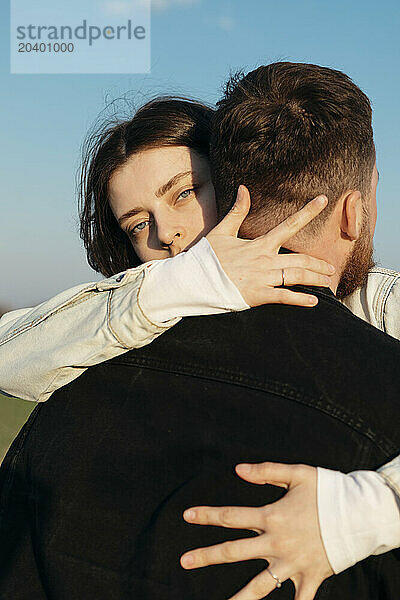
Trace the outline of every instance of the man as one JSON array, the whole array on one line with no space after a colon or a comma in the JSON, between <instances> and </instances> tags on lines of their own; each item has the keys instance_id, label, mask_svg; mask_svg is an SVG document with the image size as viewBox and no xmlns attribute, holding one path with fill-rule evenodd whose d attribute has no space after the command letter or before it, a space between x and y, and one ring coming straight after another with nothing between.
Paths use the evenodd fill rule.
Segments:
<instances>
[{"instance_id":1,"label":"man","mask_svg":"<svg viewBox=\"0 0 400 600\"><path fill-rule=\"evenodd\" d=\"M377 179L369 100L344 74L317 66L279 63L261 68L230 84L217 112L212 146L213 178L221 217L231 207L222 200L234 197L239 182L245 184L252 194L252 209L241 230L248 239L268 230L308 199L326 191L330 201L328 215L292 241L288 251L307 251L336 265L337 276L331 291L316 289L320 304L313 311L278 305L228 315L186 319L145 349L133 352L88 370L81 378L58 392L32 416L16 444L13 467L3 493L9 528L3 550L0 598L66 598L216 599L229 597L266 566L263 560L214 566L204 570L184 571L177 562L183 551L250 534L190 525L180 518L184 509L195 504L265 505L283 494L275 487L249 486L235 476L231 466L244 461L304 462L342 470L374 469L399 453L400 434L398 430L400 379L396 369L400 356L400 343L355 318L338 300L361 284L371 264L372 240L376 217L375 192ZM398 598L400 576L396 556L391 553L371 558L323 584L317 597L336 599ZM293 598L293 587L287 581L279 591L280 598Z\"/></svg>"}]
</instances>

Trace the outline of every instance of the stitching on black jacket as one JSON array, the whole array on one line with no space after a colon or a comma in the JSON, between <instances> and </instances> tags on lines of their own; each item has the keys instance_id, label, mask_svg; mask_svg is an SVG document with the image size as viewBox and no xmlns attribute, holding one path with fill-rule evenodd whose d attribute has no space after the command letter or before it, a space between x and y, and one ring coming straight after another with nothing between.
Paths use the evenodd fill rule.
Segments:
<instances>
[{"instance_id":1,"label":"stitching on black jacket","mask_svg":"<svg viewBox=\"0 0 400 600\"><path fill-rule=\"evenodd\" d=\"M305 391L294 388L288 384L269 380L264 380L244 374L239 371L234 372L228 369L205 366L199 364L187 363L179 367L175 364L164 359L137 357L130 356L128 360L122 356L102 365L111 366L117 364L144 368L181 375L186 375L198 378L224 382L270 393L305 405L316 409L340 421L368 439L387 456L398 452L398 445L383 434L374 431L360 418L356 418L347 412L344 408L337 405L337 400L334 405L327 396L322 395L317 398L308 395Z\"/></svg>"}]
</instances>

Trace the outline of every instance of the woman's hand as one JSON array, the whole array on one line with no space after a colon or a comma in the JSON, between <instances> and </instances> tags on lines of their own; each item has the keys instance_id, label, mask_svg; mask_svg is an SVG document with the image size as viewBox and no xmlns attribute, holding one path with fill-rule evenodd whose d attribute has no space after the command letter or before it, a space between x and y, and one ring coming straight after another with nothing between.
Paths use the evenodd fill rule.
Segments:
<instances>
[{"instance_id":1,"label":"woman's hand","mask_svg":"<svg viewBox=\"0 0 400 600\"><path fill-rule=\"evenodd\" d=\"M240 228L250 209L251 202L249 192L245 186L240 186L235 204L223 220L206 236L225 272L238 289L246 303L251 307L263 304L276 303L288 304L311 307L317 304L318 300L315 296L293 291L280 287L284 284L290 286L298 284L329 287L331 283L330 275L334 274L335 268L325 261L302 254L278 254L280 247L303 228L325 208L328 201L325 196L320 196L309 202L306 206L269 232L253 240L245 240L237 237Z\"/></svg>"},{"instance_id":2,"label":"woman's hand","mask_svg":"<svg viewBox=\"0 0 400 600\"><path fill-rule=\"evenodd\" d=\"M259 484L269 484L285 488L289 491L277 502L259 508L241 507L193 507L184 512L184 519L189 523L203 525L211 525L237 529L248 529L259 533L257 537L225 542L211 547L193 550L181 556L181 564L186 570L210 565L254 559L266 559L270 567L260 573L229 600L258 600L265 597L276 588L276 582L269 570L283 582L288 579L292 580L296 589L295 600L313 600L322 581L333 574L327 558L321 537L318 518L317 495L317 468L301 465L290 465L266 462L252 465L237 465L236 470L239 476L249 482Z\"/></svg>"}]
</instances>

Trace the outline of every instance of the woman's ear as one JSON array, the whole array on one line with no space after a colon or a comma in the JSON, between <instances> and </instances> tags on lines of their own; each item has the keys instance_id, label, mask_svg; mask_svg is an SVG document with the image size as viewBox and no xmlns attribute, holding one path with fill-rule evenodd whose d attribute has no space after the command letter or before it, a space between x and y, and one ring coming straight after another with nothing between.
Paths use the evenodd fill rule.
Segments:
<instances>
[{"instance_id":1,"label":"woman's ear","mask_svg":"<svg viewBox=\"0 0 400 600\"><path fill-rule=\"evenodd\" d=\"M363 206L361 194L359 191L348 191L342 199L341 231L342 237L350 241L354 241L358 239L361 232L363 220Z\"/></svg>"}]
</instances>

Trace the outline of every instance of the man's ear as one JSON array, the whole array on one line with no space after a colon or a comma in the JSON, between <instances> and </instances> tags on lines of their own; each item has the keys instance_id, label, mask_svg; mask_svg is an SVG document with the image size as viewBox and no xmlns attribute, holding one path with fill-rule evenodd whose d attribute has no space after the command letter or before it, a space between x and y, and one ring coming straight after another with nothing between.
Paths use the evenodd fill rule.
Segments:
<instances>
[{"instance_id":1,"label":"man's ear","mask_svg":"<svg viewBox=\"0 0 400 600\"><path fill-rule=\"evenodd\" d=\"M363 207L361 193L358 191L348 191L341 200L342 207L341 222L341 233L344 238L351 241L356 241L359 237L361 232L363 219Z\"/></svg>"}]
</instances>

